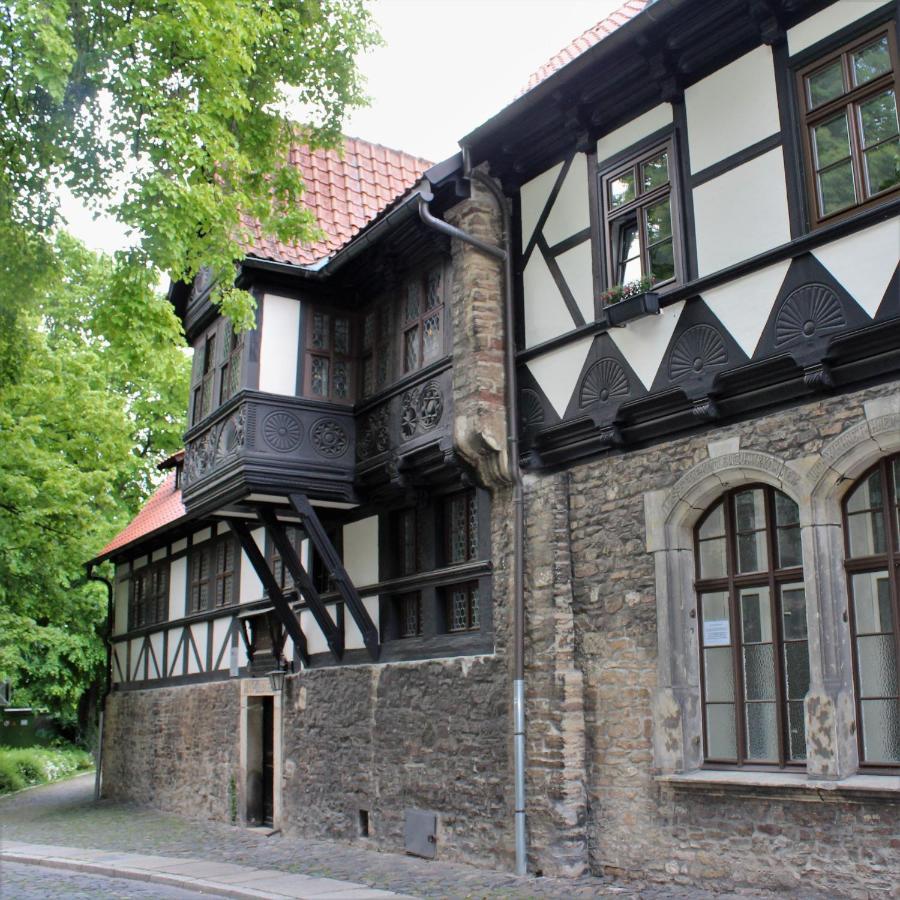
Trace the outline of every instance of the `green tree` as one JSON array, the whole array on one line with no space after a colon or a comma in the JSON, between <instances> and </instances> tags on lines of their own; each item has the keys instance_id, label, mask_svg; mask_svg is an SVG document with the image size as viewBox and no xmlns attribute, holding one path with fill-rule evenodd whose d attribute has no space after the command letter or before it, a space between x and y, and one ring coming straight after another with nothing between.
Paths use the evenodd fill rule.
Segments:
<instances>
[{"instance_id":1,"label":"green tree","mask_svg":"<svg viewBox=\"0 0 900 900\"><path fill-rule=\"evenodd\" d=\"M0 386L0 678L12 679L17 702L32 703L71 715L84 689L103 672L104 651L100 634L106 614L106 593L95 583L84 583L84 563L134 515L157 476L156 461L181 446L190 367L179 323L164 296L120 285L125 272L62 233L51 248L54 272L66 273L39 290L33 309L23 313L25 346L20 347L15 381Z\"/></svg>"},{"instance_id":2,"label":"green tree","mask_svg":"<svg viewBox=\"0 0 900 900\"><path fill-rule=\"evenodd\" d=\"M242 254L248 219L258 220L266 233L286 241L308 240L317 233L313 216L302 205L303 177L289 159L289 146L298 139L315 147L337 141L345 111L365 100L355 58L378 40L363 0L39 0L4 0L0 8L0 202L0 323L6 326L0 345L0 377L15 377L9 354L22 337L20 315L34 295L32 285L50 265L46 237L58 220L57 190L64 185L90 206L112 212L139 234L138 246L117 260L122 285L142 293L160 269L174 279L190 278L205 266L219 274L218 300L240 328L251 323L252 301L248 294L234 291L227 273ZM301 129L284 113L288 101L301 110L306 124Z\"/></svg>"}]
</instances>

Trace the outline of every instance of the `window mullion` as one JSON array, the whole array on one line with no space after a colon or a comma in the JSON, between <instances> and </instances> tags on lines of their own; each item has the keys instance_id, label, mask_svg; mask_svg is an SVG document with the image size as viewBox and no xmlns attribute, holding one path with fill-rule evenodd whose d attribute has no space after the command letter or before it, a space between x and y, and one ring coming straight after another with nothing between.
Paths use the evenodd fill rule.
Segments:
<instances>
[{"instance_id":1,"label":"window mullion","mask_svg":"<svg viewBox=\"0 0 900 900\"><path fill-rule=\"evenodd\" d=\"M737 566L736 553L736 537L734 529L734 491L729 491L724 499L725 509L726 561L728 577L728 599L731 616L732 659L734 676L734 707L736 742L736 759L738 767L744 765L746 760L746 749L744 689L742 658L743 652L740 619L740 612L737 601L737 590L734 578Z\"/></svg>"},{"instance_id":2,"label":"window mullion","mask_svg":"<svg viewBox=\"0 0 900 900\"><path fill-rule=\"evenodd\" d=\"M895 664L898 669L896 676L900 681L900 549L897 545L900 535L895 524L895 514L896 495L893 474L893 466L889 464L889 458L884 458L881 462L883 483L885 487L883 508L885 533L886 537L885 543L887 558L888 580L892 603L892 621L895 652Z\"/></svg>"},{"instance_id":3,"label":"window mullion","mask_svg":"<svg viewBox=\"0 0 900 900\"><path fill-rule=\"evenodd\" d=\"M774 573L776 568L777 538L772 488L768 487L764 492L765 515L768 550L768 577L770 600L770 614L772 621L773 655L775 671L776 697L776 719L778 734L779 766L784 767L788 756L787 735L785 716L787 703L783 659L784 646L781 613L781 597Z\"/></svg>"}]
</instances>

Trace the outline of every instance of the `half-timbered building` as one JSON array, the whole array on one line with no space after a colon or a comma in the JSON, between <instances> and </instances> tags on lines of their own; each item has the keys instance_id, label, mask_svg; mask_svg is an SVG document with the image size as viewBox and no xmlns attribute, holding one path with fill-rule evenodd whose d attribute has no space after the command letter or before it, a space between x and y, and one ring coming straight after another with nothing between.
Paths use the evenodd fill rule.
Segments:
<instances>
[{"instance_id":1,"label":"half-timbered building","mask_svg":"<svg viewBox=\"0 0 900 900\"><path fill-rule=\"evenodd\" d=\"M103 772L104 792L179 810L423 855L560 874L599 872L711 884L721 881L846 893L889 892L900 878L900 220L898 8L892 0L631 0L537 71L520 97L460 141L461 153L438 165L353 140L342 154L295 151L326 240L302 249L258 240L239 265L238 282L258 299L257 328L236 335L209 302L209 284L175 285L170 293L195 353L185 451L164 463L169 475L134 522L96 557L116 564Z\"/></svg>"}]
</instances>

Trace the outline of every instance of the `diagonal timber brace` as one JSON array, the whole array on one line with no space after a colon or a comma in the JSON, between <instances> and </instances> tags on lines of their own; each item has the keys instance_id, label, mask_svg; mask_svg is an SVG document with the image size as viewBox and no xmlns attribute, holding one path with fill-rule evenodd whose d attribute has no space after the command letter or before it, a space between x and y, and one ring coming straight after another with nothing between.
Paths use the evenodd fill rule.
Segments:
<instances>
[{"instance_id":1,"label":"diagonal timber brace","mask_svg":"<svg viewBox=\"0 0 900 900\"><path fill-rule=\"evenodd\" d=\"M299 516L304 530L322 559L361 634L365 646L373 660L377 660L379 656L379 638L378 631L349 576L344 567L338 554L326 533L314 509L305 494L291 494L288 499Z\"/></svg>"},{"instance_id":2,"label":"diagonal timber brace","mask_svg":"<svg viewBox=\"0 0 900 900\"><path fill-rule=\"evenodd\" d=\"M343 634L337 627L292 544L288 538L284 527L277 519L272 509L264 506L257 506L257 512L285 566L293 579L296 586L305 599L308 607L325 638L330 650L336 661L340 661L344 648Z\"/></svg>"},{"instance_id":3,"label":"diagonal timber brace","mask_svg":"<svg viewBox=\"0 0 900 900\"><path fill-rule=\"evenodd\" d=\"M237 538L269 596L276 614L293 642L294 646L304 665L309 667L309 656L306 639L296 615L286 598L245 522L230 519L226 521Z\"/></svg>"}]
</instances>

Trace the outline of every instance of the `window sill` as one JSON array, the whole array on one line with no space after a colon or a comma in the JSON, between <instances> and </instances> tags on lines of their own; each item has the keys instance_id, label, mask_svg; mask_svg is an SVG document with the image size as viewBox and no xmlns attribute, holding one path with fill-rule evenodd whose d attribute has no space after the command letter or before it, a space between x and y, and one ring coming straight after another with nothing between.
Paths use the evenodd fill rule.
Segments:
<instances>
[{"instance_id":1,"label":"window sill","mask_svg":"<svg viewBox=\"0 0 900 900\"><path fill-rule=\"evenodd\" d=\"M660 775L655 777L656 782L668 785L677 791L695 791L709 793L742 795L750 797L783 797L812 802L839 802L845 800L874 800L883 799L895 802L900 798L900 776L875 774L858 774L837 780L812 779L801 773L755 771L751 772L701 770L680 774Z\"/></svg>"}]
</instances>

